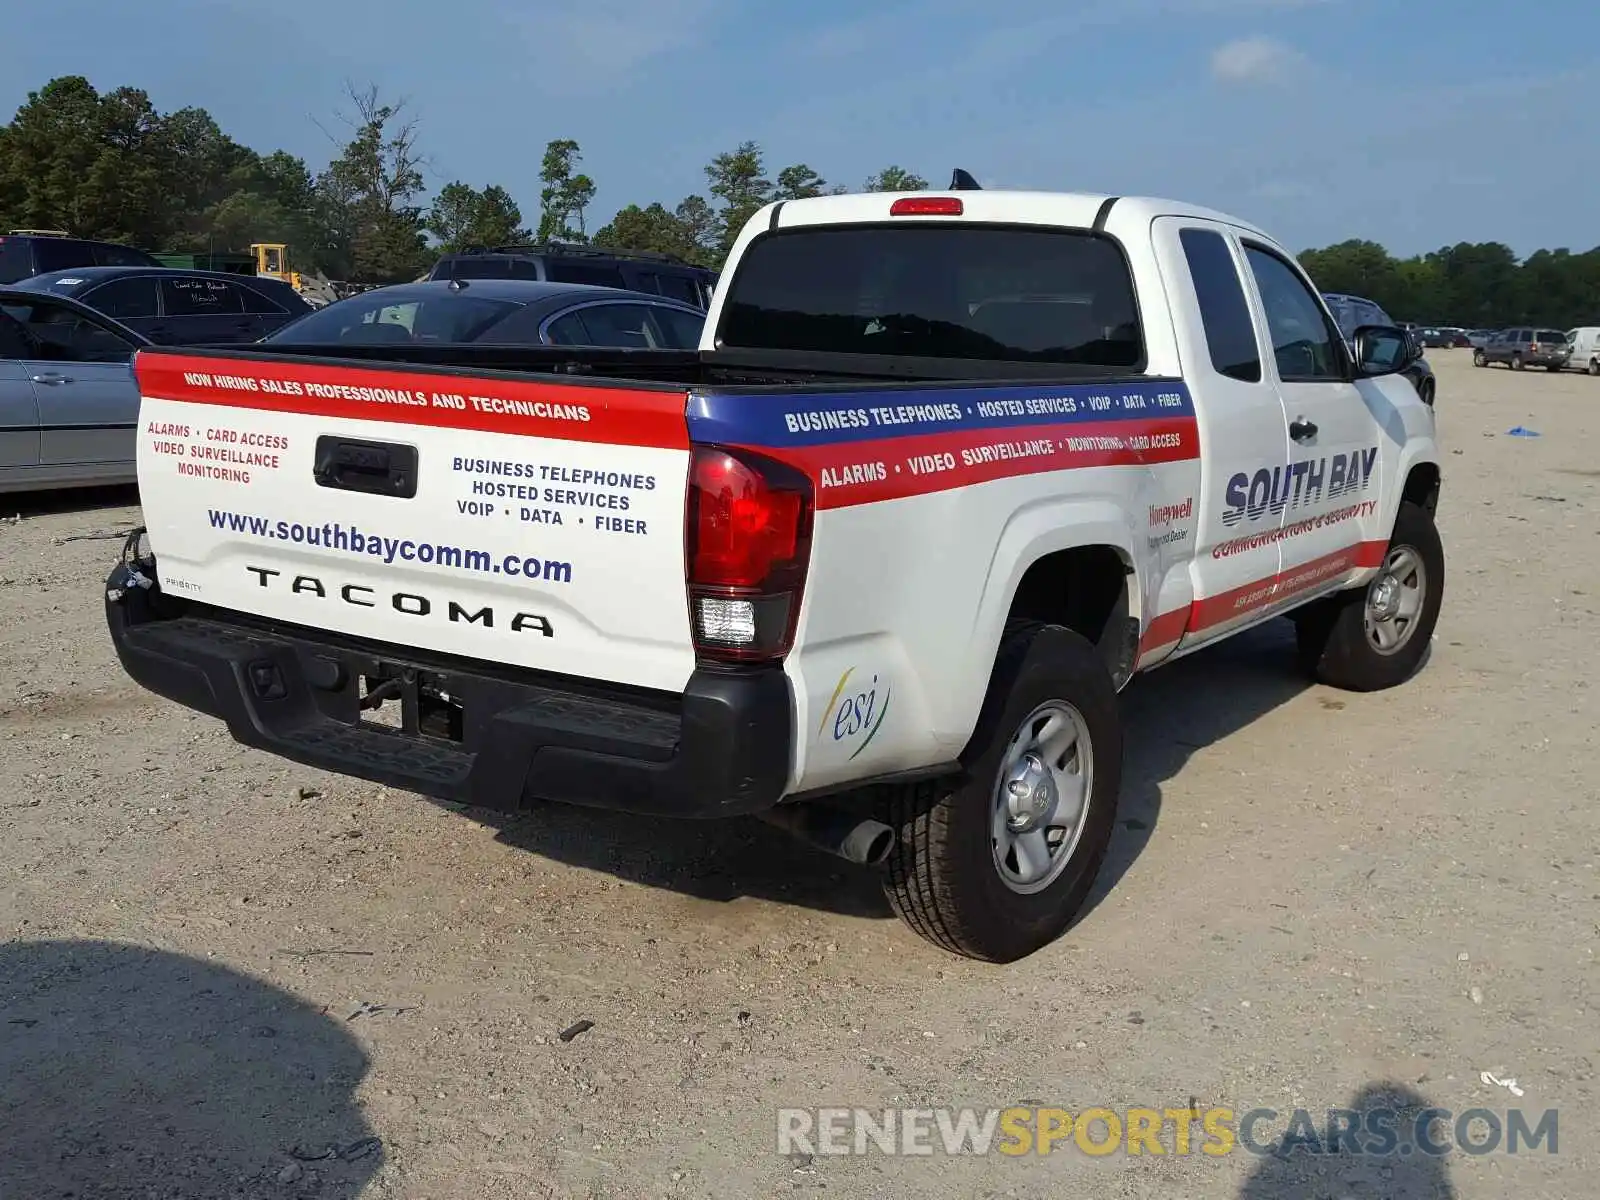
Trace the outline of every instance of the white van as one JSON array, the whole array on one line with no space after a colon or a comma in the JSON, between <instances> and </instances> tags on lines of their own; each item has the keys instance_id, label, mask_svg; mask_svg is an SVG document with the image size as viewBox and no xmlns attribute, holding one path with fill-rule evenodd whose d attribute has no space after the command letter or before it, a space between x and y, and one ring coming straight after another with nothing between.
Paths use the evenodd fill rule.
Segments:
<instances>
[{"instance_id":1,"label":"white van","mask_svg":"<svg viewBox=\"0 0 1600 1200\"><path fill-rule=\"evenodd\" d=\"M1566 338L1571 348L1571 355L1568 361L1569 368L1584 369L1592 376L1600 375L1600 327L1580 327L1567 332Z\"/></svg>"}]
</instances>

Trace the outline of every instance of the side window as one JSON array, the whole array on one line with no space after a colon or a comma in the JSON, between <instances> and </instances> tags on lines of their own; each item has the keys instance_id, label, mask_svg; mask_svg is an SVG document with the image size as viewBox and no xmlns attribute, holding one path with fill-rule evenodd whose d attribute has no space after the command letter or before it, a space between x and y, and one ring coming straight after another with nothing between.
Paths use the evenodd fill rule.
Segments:
<instances>
[{"instance_id":1,"label":"side window","mask_svg":"<svg viewBox=\"0 0 1600 1200\"><path fill-rule=\"evenodd\" d=\"M1388 326L1393 326L1395 323L1385 311L1374 304L1369 315L1369 323Z\"/></svg>"},{"instance_id":2,"label":"side window","mask_svg":"<svg viewBox=\"0 0 1600 1200\"><path fill-rule=\"evenodd\" d=\"M648 308L641 304L608 304L588 306L582 310L582 322L589 335L589 345L629 348L651 348L650 335L647 324Z\"/></svg>"},{"instance_id":3,"label":"side window","mask_svg":"<svg viewBox=\"0 0 1600 1200\"><path fill-rule=\"evenodd\" d=\"M658 332L657 345L662 348L689 350L698 348L704 324L703 319L665 306L657 306L651 309Z\"/></svg>"},{"instance_id":4,"label":"side window","mask_svg":"<svg viewBox=\"0 0 1600 1200\"><path fill-rule=\"evenodd\" d=\"M25 307L7 305L10 314L21 320L25 318L27 330L37 344L38 358L48 361L95 363L127 362L135 349L132 344L71 308L45 301L31 301Z\"/></svg>"},{"instance_id":5,"label":"side window","mask_svg":"<svg viewBox=\"0 0 1600 1200\"><path fill-rule=\"evenodd\" d=\"M616 346L642 350L650 350L650 327L646 318L650 312L643 304L592 304L582 310L582 326L588 335L584 342L562 342L573 346ZM578 311L568 317L578 317Z\"/></svg>"},{"instance_id":6,"label":"side window","mask_svg":"<svg viewBox=\"0 0 1600 1200\"><path fill-rule=\"evenodd\" d=\"M1299 275L1278 255L1254 245L1246 245L1246 254L1260 294L1280 378L1286 382L1327 381L1342 380L1345 376L1344 362L1339 346L1342 340Z\"/></svg>"},{"instance_id":7,"label":"side window","mask_svg":"<svg viewBox=\"0 0 1600 1200\"><path fill-rule=\"evenodd\" d=\"M16 238L10 238L0 235L0 284L10 284L34 274L28 245L26 241Z\"/></svg>"},{"instance_id":8,"label":"side window","mask_svg":"<svg viewBox=\"0 0 1600 1200\"><path fill-rule=\"evenodd\" d=\"M81 297L86 304L118 320L153 318L158 315L157 280L147 276L117 279L90 289Z\"/></svg>"},{"instance_id":9,"label":"side window","mask_svg":"<svg viewBox=\"0 0 1600 1200\"><path fill-rule=\"evenodd\" d=\"M703 300L695 280L687 276L674 274L660 274L655 277L658 290L663 296L696 306L703 306Z\"/></svg>"},{"instance_id":10,"label":"side window","mask_svg":"<svg viewBox=\"0 0 1600 1200\"><path fill-rule=\"evenodd\" d=\"M559 318L552 322L545 331L547 341L556 345L571 345L580 346L589 344L589 335L579 313L573 312Z\"/></svg>"},{"instance_id":11,"label":"side window","mask_svg":"<svg viewBox=\"0 0 1600 1200\"><path fill-rule=\"evenodd\" d=\"M1214 230L1187 228L1179 233L1195 289L1213 367L1222 375L1245 382L1260 382L1263 377L1256 333L1236 266L1226 239Z\"/></svg>"},{"instance_id":12,"label":"side window","mask_svg":"<svg viewBox=\"0 0 1600 1200\"><path fill-rule=\"evenodd\" d=\"M64 239L42 237L34 241L34 264L37 273L42 274L56 271L81 268L95 265L94 247L88 243Z\"/></svg>"},{"instance_id":13,"label":"side window","mask_svg":"<svg viewBox=\"0 0 1600 1200\"><path fill-rule=\"evenodd\" d=\"M237 315L245 311L239 288L227 281L196 277L180 277L161 279L161 292L166 315L170 317Z\"/></svg>"},{"instance_id":14,"label":"side window","mask_svg":"<svg viewBox=\"0 0 1600 1200\"><path fill-rule=\"evenodd\" d=\"M284 307L260 292L247 286L238 287L244 307L244 313L260 315L284 315L287 311Z\"/></svg>"},{"instance_id":15,"label":"side window","mask_svg":"<svg viewBox=\"0 0 1600 1200\"><path fill-rule=\"evenodd\" d=\"M513 258L504 260L507 275L512 278L519 279L536 280L540 279L539 264L536 260L525 258Z\"/></svg>"},{"instance_id":16,"label":"side window","mask_svg":"<svg viewBox=\"0 0 1600 1200\"><path fill-rule=\"evenodd\" d=\"M94 248L96 265L107 266L150 266L149 256L137 250L113 244L97 244Z\"/></svg>"},{"instance_id":17,"label":"side window","mask_svg":"<svg viewBox=\"0 0 1600 1200\"><path fill-rule=\"evenodd\" d=\"M626 287L621 271L615 266L561 259L550 259L545 262L546 277L551 281L595 285L622 289Z\"/></svg>"}]
</instances>

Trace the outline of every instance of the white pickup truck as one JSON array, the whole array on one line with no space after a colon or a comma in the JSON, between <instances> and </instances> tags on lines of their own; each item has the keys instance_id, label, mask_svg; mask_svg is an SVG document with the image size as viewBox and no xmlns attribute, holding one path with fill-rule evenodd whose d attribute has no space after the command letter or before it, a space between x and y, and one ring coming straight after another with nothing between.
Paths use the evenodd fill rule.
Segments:
<instances>
[{"instance_id":1,"label":"white pickup truck","mask_svg":"<svg viewBox=\"0 0 1600 1200\"><path fill-rule=\"evenodd\" d=\"M1295 259L1264 232L1220 213L1165 200L966 190L839 196L772 204L754 217L733 248L696 352L437 344L414 313L379 337L359 321L327 333L336 305L252 349L141 352L138 472L146 523L107 582L107 619L123 666L142 686L226 721L237 740L309 765L497 810L550 801L697 818L757 814L852 860L882 867L891 903L917 932L956 953L1010 962L1059 937L1086 899L1113 832L1123 754L1118 692L1138 674L1281 614L1295 619L1303 665L1328 685L1365 690L1402 684L1422 663L1440 609L1444 557L1433 519L1440 483L1434 415L1402 375L1417 353L1401 329L1369 327L1345 340ZM424 303L472 302L469 282Z\"/></svg>"}]
</instances>

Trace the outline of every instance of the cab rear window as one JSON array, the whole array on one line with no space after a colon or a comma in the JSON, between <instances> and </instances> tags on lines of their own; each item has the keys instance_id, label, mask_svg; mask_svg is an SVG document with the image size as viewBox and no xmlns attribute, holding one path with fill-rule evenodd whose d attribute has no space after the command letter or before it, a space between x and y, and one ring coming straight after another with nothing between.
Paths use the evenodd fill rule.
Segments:
<instances>
[{"instance_id":1,"label":"cab rear window","mask_svg":"<svg viewBox=\"0 0 1600 1200\"><path fill-rule=\"evenodd\" d=\"M774 232L749 246L731 283L717 336L722 347L865 355L1023 362L1137 370L1145 361L1142 334L1129 267L1118 245L1105 236L1084 232L994 226L921 224L902 226L833 226Z\"/></svg>"}]
</instances>

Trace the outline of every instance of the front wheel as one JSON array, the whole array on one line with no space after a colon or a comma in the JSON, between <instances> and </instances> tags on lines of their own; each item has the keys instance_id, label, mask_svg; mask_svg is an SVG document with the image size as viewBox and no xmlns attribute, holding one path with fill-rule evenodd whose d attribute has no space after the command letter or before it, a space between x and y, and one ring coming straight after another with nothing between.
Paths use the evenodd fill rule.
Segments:
<instances>
[{"instance_id":1,"label":"front wheel","mask_svg":"<svg viewBox=\"0 0 1600 1200\"><path fill-rule=\"evenodd\" d=\"M1427 651L1440 613L1445 567L1443 547L1431 515L1419 505L1403 500L1381 568L1364 589L1351 589L1319 602L1296 616L1297 646L1302 666L1323 684L1354 691L1376 691L1403 684L1417 672Z\"/></svg>"},{"instance_id":2,"label":"front wheel","mask_svg":"<svg viewBox=\"0 0 1600 1200\"><path fill-rule=\"evenodd\" d=\"M1007 627L976 729L959 776L887 788L880 815L898 834L884 887L893 909L917 934L951 952L991 962L1013 962L1049 944L1067 930L1087 897L1102 864L1113 833L1121 773L1122 737L1116 690L1101 657L1084 638L1060 626L1017 621Z\"/></svg>"}]
</instances>

